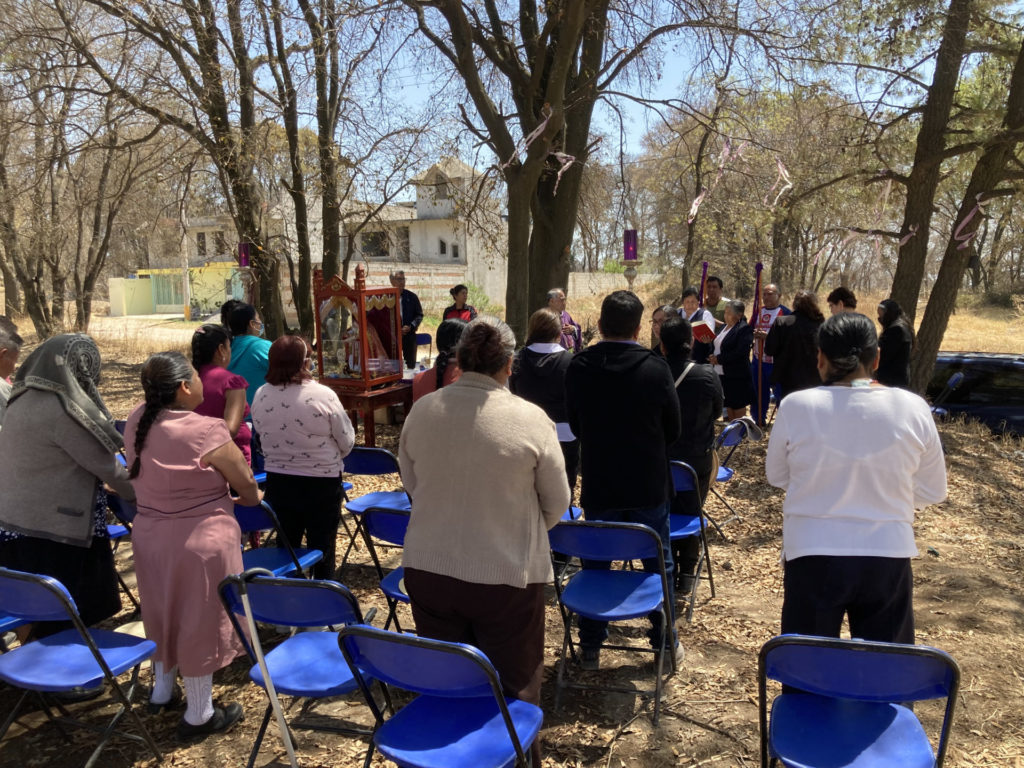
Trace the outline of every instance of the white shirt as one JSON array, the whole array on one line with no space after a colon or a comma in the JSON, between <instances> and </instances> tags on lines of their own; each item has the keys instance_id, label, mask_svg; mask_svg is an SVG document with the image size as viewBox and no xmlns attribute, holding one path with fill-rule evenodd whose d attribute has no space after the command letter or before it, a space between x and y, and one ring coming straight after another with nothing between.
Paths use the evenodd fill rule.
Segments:
<instances>
[{"instance_id":1,"label":"white shirt","mask_svg":"<svg viewBox=\"0 0 1024 768\"><path fill-rule=\"evenodd\" d=\"M768 483L785 490L783 530L783 559L790 560L809 555L911 557L917 554L912 527L915 509L943 501L946 496L946 473L941 445L932 415L923 398L901 389L882 387L823 386L791 393L781 402L770 437L765 466Z\"/></svg>"},{"instance_id":2,"label":"white shirt","mask_svg":"<svg viewBox=\"0 0 1024 768\"><path fill-rule=\"evenodd\" d=\"M715 320L713 315L709 310L697 308L698 310L688 317L683 309L679 309L680 316L686 318L691 324L698 321L702 321L708 324L713 331L715 328Z\"/></svg>"},{"instance_id":3,"label":"white shirt","mask_svg":"<svg viewBox=\"0 0 1024 768\"><path fill-rule=\"evenodd\" d=\"M713 352L717 360L721 353L722 342L727 335L735 326L725 326L722 331L719 332L713 343ZM722 364L715 364L714 367L715 372L720 376L724 374L724 370Z\"/></svg>"}]
</instances>

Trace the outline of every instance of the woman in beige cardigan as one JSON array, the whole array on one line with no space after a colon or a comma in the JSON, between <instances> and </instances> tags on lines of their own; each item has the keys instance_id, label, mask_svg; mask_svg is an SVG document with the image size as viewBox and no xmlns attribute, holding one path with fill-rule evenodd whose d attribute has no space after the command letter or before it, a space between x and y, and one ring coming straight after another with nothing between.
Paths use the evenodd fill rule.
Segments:
<instances>
[{"instance_id":1,"label":"woman in beige cardigan","mask_svg":"<svg viewBox=\"0 0 1024 768\"><path fill-rule=\"evenodd\" d=\"M556 524L570 503L564 462L554 423L537 406L513 395L507 388L516 342L510 327L493 317L480 317L467 326L456 352L462 375L458 381L420 399L406 420L399 443L402 480L413 501L403 557L406 583L418 635L471 644L482 650L495 666L508 695L539 705L543 663L544 619L544 586L552 577L547 531ZM539 743L534 742L534 765L540 766Z\"/></svg>"}]
</instances>

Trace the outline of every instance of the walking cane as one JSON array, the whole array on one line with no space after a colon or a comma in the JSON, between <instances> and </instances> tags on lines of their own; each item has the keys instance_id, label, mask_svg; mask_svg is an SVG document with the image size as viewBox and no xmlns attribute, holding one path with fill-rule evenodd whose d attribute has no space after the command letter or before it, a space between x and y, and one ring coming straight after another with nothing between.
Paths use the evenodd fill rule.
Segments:
<instances>
[{"instance_id":1,"label":"walking cane","mask_svg":"<svg viewBox=\"0 0 1024 768\"><path fill-rule=\"evenodd\" d=\"M267 692L279 726L281 734L292 768L299 768L295 754L290 734L277 693L267 667L260 642L258 638L256 626L247 592L247 578L243 577L239 582L240 595L251 639L251 644L264 680ZM254 574L250 572L247 576L264 574ZM267 571L265 575L271 575Z\"/></svg>"}]
</instances>

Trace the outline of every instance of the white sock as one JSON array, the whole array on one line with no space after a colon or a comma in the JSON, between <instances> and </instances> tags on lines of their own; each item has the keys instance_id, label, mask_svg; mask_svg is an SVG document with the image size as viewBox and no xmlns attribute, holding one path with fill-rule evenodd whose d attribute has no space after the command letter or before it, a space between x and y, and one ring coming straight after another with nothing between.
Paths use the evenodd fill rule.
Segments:
<instances>
[{"instance_id":1,"label":"white sock","mask_svg":"<svg viewBox=\"0 0 1024 768\"><path fill-rule=\"evenodd\" d=\"M166 704L172 698L175 682L177 675L177 666L173 667L169 670L165 670L162 662L154 662L153 667L153 688L151 694L150 701L155 704Z\"/></svg>"},{"instance_id":2,"label":"white sock","mask_svg":"<svg viewBox=\"0 0 1024 768\"><path fill-rule=\"evenodd\" d=\"M204 724L214 716L214 708L212 700L212 674L199 677L183 676L187 706L184 718L187 723L194 726Z\"/></svg>"}]
</instances>

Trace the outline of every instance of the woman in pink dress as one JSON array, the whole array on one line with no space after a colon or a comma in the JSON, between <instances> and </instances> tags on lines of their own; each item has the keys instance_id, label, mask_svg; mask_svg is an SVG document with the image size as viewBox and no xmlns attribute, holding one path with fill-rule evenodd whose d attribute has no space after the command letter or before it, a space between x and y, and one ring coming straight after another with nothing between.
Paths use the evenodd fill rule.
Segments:
<instances>
[{"instance_id":1,"label":"woman in pink dress","mask_svg":"<svg viewBox=\"0 0 1024 768\"><path fill-rule=\"evenodd\" d=\"M468 323L460 318L443 320L436 332L436 343L438 354L434 366L415 375L412 385L413 395L412 399L414 403L423 396L450 384L457 380L461 374L457 361L455 350Z\"/></svg>"},{"instance_id":2,"label":"woman in pink dress","mask_svg":"<svg viewBox=\"0 0 1024 768\"><path fill-rule=\"evenodd\" d=\"M137 579L146 636L157 644L150 712L180 705L181 692L174 682L179 671L184 681L187 710L177 729L180 740L188 740L228 729L243 716L239 703L215 707L212 698L212 674L243 652L217 596L217 585L225 576L242 572L241 533L234 516L229 486L238 491L240 504L257 505L263 496L243 455L233 441L223 419L199 415L193 411L203 400L203 382L184 356L173 351L152 355L141 372L146 401L128 417L125 436L130 473L139 506L132 537Z\"/></svg>"},{"instance_id":3,"label":"woman in pink dress","mask_svg":"<svg viewBox=\"0 0 1024 768\"><path fill-rule=\"evenodd\" d=\"M195 330L191 343L192 364L198 372L203 384L204 400L195 410L195 414L223 418L235 443L245 456L247 463L251 464L251 451L252 433L249 424L250 409L246 401L247 382L244 377L226 369L231 360L231 338L227 329L220 325L206 324Z\"/></svg>"}]
</instances>

